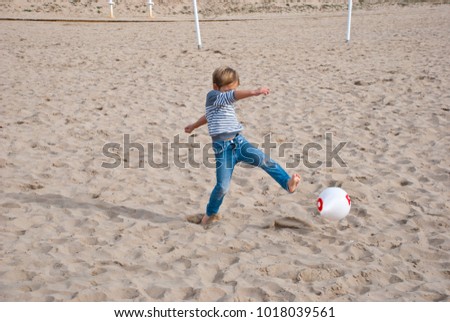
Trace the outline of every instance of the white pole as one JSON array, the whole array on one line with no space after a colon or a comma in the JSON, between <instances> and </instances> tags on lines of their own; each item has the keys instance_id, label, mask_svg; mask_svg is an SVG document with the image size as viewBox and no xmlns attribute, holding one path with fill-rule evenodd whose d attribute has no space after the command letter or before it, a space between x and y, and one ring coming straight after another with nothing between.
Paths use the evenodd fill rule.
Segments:
<instances>
[{"instance_id":1,"label":"white pole","mask_svg":"<svg viewBox=\"0 0 450 322\"><path fill-rule=\"evenodd\" d=\"M109 0L110 10L110 17L113 18L114 18L113 6L115 5L113 0Z\"/></svg>"},{"instance_id":2,"label":"white pole","mask_svg":"<svg viewBox=\"0 0 450 322\"><path fill-rule=\"evenodd\" d=\"M149 17L152 18L153 18L153 14L152 9L154 4L152 0L148 0L149 13Z\"/></svg>"},{"instance_id":3,"label":"white pole","mask_svg":"<svg viewBox=\"0 0 450 322\"><path fill-rule=\"evenodd\" d=\"M350 41L350 35L351 25L352 7L352 0L348 0L348 20L347 31L346 42L349 43Z\"/></svg>"},{"instance_id":4,"label":"white pole","mask_svg":"<svg viewBox=\"0 0 450 322\"><path fill-rule=\"evenodd\" d=\"M197 38L198 49L201 49L202 47L200 31L198 14L197 5L197 0L193 0L194 13L195 23Z\"/></svg>"}]
</instances>

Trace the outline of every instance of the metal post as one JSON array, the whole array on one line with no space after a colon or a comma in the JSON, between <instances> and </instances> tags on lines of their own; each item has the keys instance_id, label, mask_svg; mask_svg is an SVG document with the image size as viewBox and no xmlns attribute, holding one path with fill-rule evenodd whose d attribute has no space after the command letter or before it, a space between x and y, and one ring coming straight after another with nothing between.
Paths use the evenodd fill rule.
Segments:
<instances>
[{"instance_id":1,"label":"metal post","mask_svg":"<svg viewBox=\"0 0 450 322\"><path fill-rule=\"evenodd\" d=\"M346 42L349 43L350 41L351 22L352 10L352 0L348 0L348 18L347 31Z\"/></svg>"},{"instance_id":2,"label":"metal post","mask_svg":"<svg viewBox=\"0 0 450 322\"><path fill-rule=\"evenodd\" d=\"M202 47L200 31L198 13L197 4L197 0L193 0L194 13L195 23L197 38L198 49L201 49Z\"/></svg>"},{"instance_id":3,"label":"metal post","mask_svg":"<svg viewBox=\"0 0 450 322\"><path fill-rule=\"evenodd\" d=\"M152 18L153 18L153 6L154 4L152 0L148 0L149 13L149 17Z\"/></svg>"},{"instance_id":4,"label":"metal post","mask_svg":"<svg viewBox=\"0 0 450 322\"><path fill-rule=\"evenodd\" d=\"M114 18L114 15L113 8L115 4L113 0L109 0L110 10L110 17L113 18Z\"/></svg>"}]
</instances>

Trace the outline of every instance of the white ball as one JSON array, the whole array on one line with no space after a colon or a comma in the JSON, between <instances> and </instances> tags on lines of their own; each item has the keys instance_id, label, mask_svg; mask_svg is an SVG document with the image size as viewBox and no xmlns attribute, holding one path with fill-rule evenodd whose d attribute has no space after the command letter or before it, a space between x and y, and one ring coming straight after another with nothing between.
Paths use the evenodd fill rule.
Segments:
<instances>
[{"instance_id":1,"label":"white ball","mask_svg":"<svg viewBox=\"0 0 450 322\"><path fill-rule=\"evenodd\" d=\"M321 192L317 201L317 207L319 212L322 217L333 220L340 220L347 216L350 210L351 206L351 200L349 196L343 189L336 187L329 187Z\"/></svg>"}]
</instances>

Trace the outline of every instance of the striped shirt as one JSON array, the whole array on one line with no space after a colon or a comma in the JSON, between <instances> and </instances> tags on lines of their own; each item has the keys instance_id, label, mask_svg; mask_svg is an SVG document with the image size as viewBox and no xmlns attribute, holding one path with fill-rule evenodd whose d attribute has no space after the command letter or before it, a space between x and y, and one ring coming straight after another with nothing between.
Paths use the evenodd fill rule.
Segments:
<instances>
[{"instance_id":1,"label":"striped shirt","mask_svg":"<svg viewBox=\"0 0 450 322\"><path fill-rule=\"evenodd\" d=\"M236 100L234 94L234 89L226 92L221 92L217 90L212 90L207 94L206 101L206 116L209 134L212 138L213 141L218 141L232 136L243 130L243 126L237 119L234 103Z\"/></svg>"}]
</instances>

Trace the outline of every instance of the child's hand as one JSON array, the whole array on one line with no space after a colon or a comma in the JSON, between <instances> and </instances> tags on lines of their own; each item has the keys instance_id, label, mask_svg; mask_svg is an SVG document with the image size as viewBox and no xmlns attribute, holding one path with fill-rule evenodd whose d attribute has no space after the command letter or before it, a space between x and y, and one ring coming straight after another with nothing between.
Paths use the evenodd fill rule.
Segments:
<instances>
[{"instance_id":1,"label":"child's hand","mask_svg":"<svg viewBox=\"0 0 450 322\"><path fill-rule=\"evenodd\" d=\"M185 130L185 132L189 134L193 132L191 131L194 131L195 128L193 124L189 124L191 125L186 126L184 130Z\"/></svg>"},{"instance_id":2,"label":"child's hand","mask_svg":"<svg viewBox=\"0 0 450 322\"><path fill-rule=\"evenodd\" d=\"M265 94L263 95L268 95L270 92L269 88L263 87L262 87L258 89L258 95Z\"/></svg>"},{"instance_id":3,"label":"child's hand","mask_svg":"<svg viewBox=\"0 0 450 322\"><path fill-rule=\"evenodd\" d=\"M207 124L207 120L205 115L203 115L195 122L186 126L185 128L185 132L189 134L195 130L196 129L203 125Z\"/></svg>"}]
</instances>

